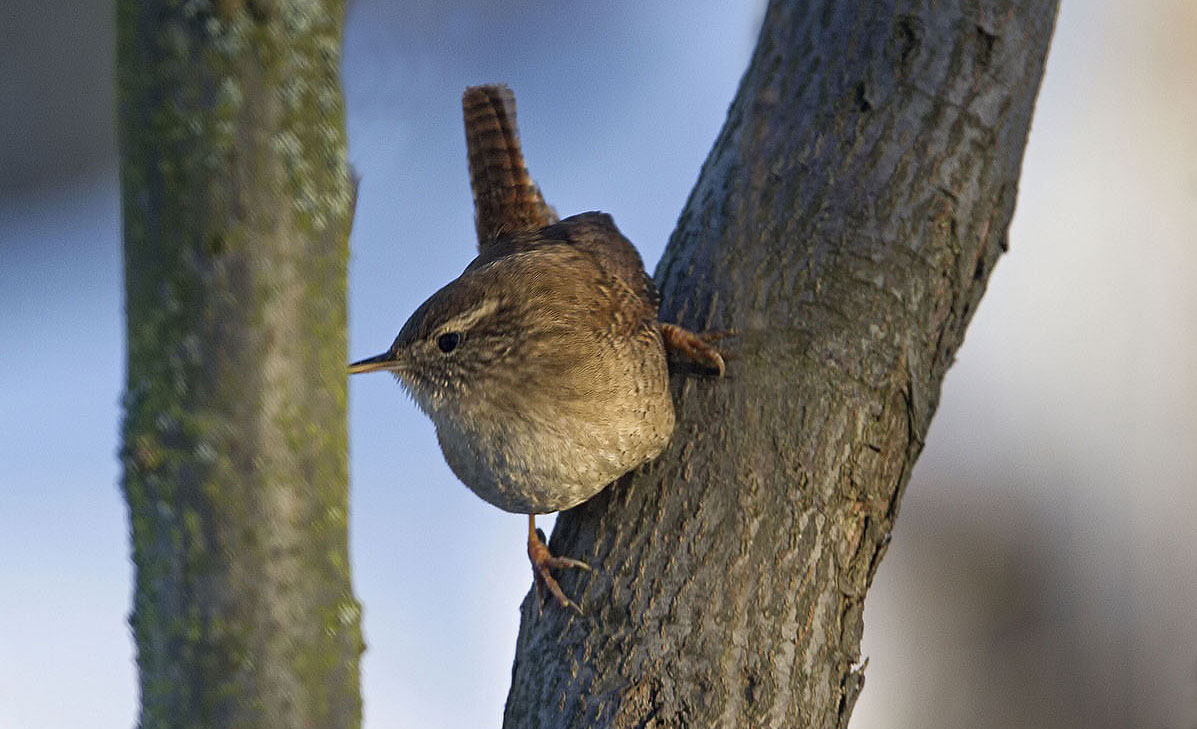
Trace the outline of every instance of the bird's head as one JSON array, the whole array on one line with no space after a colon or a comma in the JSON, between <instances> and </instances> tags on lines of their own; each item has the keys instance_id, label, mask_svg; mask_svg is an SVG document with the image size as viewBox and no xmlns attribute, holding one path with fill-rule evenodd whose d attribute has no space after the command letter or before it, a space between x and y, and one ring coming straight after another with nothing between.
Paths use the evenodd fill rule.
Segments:
<instances>
[{"instance_id":1,"label":"bird's head","mask_svg":"<svg viewBox=\"0 0 1197 729\"><path fill-rule=\"evenodd\" d=\"M488 409L514 409L533 404L540 392L552 396L555 383L571 375L580 345L577 317L584 314L587 302L566 293L572 288L557 275L552 266L523 265L517 256L470 270L435 293L413 313L386 352L350 364L349 374L390 370L429 416L480 415Z\"/></svg>"}]
</instances>

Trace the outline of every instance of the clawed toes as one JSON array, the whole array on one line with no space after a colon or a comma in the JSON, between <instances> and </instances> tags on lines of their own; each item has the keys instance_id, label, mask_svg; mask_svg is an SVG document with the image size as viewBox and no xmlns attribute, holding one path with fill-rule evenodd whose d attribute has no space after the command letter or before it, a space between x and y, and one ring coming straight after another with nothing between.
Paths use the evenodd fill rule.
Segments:
<instances>
[{"instance_id":1,"label":"clawed toes","mask_svg":"<svg viewBox=\"0 0 1197 729\"><path fill-rule=\"evenodd\" d=\"M552 569L576 568L591 572L591 566L579 560L552 555L544 541L542 533L538 529L534 534L538 539L529 539L528 554L532 567L538 598L538 614L542 608L546 597L545 592L549 593L561 607L573 610L582 616L583 611L580 606L566 596L551 573Z\"/></svg>"},{"instance_id":2,"label":"clawed toes","mask_svg":"<svg viewBox=\"0 0 1197 729\"><path fill-rule=\"evenodd\" d=\"M663 342L668 352L675 354L711 371L722 377L726 372L725 354L710 343L736 335L736 330L725 330L697 333L673 324L663 323L661 327Z\"/></svg>"},{"instance_id":3,"label":"clawed toes","mask_svg":"<svg viewBox=\"0 0 1197 729\"><path fill-rule=\"evenodd\" d=\"M589 566L579 561L565 558L552 557L549 561L541 565L534 564L533 569L538 599L538 615L542 610L546 597L545 593L548 592L562 608L571 609L580 615L584 614L581 606L567 597L549 571L550 568L577 567L589 570Z\"/></svg>"}]
</instances>

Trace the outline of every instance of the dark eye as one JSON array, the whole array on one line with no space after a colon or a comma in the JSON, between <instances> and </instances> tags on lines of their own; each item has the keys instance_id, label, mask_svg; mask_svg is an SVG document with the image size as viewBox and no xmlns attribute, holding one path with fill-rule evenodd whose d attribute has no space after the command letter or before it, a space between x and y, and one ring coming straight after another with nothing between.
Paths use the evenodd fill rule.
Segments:
<instances>
[{"instance_id":1,"label":"dark eye","mask_svg":"<svg viewBox=\"0 0 1197 729\"><path fill-rule=\"evenodd\" d=\"M439 336L437 340L437 345L443 353L450 353L457 347L460 341L461 335L456 332L448 332Z\"/></svg>"}]
</instances>

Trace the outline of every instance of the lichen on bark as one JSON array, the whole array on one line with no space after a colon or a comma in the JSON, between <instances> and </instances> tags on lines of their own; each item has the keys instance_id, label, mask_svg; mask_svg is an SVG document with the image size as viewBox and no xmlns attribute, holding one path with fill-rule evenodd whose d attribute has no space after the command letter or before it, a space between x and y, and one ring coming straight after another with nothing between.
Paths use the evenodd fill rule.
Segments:
<instances>
[{"instance_id":1,"label":"lichen on bark","mask_svg":"<svg viewBox=\"0 0 1197 729\"><path fill-rule=\"evenodd\" d=\"M359 726L358 658L361 652L360 611L348 578L347 527L345 284L352 187L348 171L339 72L344 2L202 2L121 0L118 6L118 82L128 355L122 458L136 578L132 623L138 652L142 726Z\"/></svg>"}]
</instances>

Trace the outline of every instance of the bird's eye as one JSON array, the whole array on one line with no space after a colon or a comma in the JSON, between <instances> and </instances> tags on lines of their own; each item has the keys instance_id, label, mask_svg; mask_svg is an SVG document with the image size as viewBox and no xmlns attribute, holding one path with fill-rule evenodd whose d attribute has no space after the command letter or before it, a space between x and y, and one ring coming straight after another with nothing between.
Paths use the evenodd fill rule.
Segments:
<instances>
[{"instance_id":1,"label":"bird's eye","mask_svg":"<svg viewBox=\"0 0 1197 729\"><path fill-rule=\"evenodd\" d=\"M437 347L444 353L450 353L457 347L460 341L461 335L456 332L448 332L441 335L437 338Z\"/></svg>"}]
</instances>

